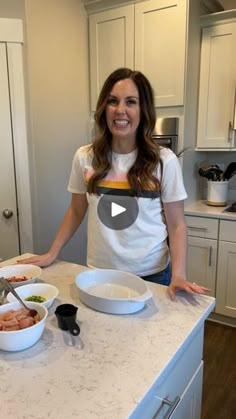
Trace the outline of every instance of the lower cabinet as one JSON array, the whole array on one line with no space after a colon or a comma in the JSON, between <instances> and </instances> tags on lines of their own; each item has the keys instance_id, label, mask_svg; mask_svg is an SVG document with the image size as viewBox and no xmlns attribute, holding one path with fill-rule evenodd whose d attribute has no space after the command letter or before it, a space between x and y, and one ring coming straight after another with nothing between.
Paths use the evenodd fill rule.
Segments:
<instances>
[{"instance_id":1,"label":"lower cabinet","mask_svg":"<svg viewBox=\"0 0 236 419\"><path fill-rule=\"evenodd\" d=\"M220 221L220 236L218 256L217 286L216 287L216 312L230 317L236 318L236 222L228 221Z\"/></svg>"},{"instance_id":2,"label":"lower cabinet","mask_svg":"<svg viewBox=\"0 0 236 419\"><path fill-rule=\"evenodd\" d=\"M236 221L232 220L223 220L194 216L186 216L186 221L188 229L188 249L187 272L188 280L207 287L211 289L210 295L216 298L216 302L215 313L234 318L236 318L236 283L235 279L236 265Z\"/></svg>"},{"instance_id":3,"label":"lower cabinet","mask_svg":"<svg viewBox=\"0 0 236 419\"><path fill-rule=\"evenodd\" d=\"M209 295L215 297L216 274L217 260L217 240L210 239L206 239L199 237L194 237L188 236L188 253L187 276L189 281L197 283L199 285L207 287L211 290Z\"/></svg>"},{"instance_id":4,"label":"lower cabinet","mask_svg":"<svg viewBox=\"0 0 236 419\"><path fill-rule=\"evenodd\" d=\"M192 419L201 419L201 405L202 393L203 371L203 361L202 361L191 380L188 385L185 391L182 395L181 399L179 403L174 411L170 416L171 419L181 419L185 418Z\"/></svg>"},{"instance_id":5,"label":"lower cabinet","mask_svg":"<svg viewBox=\"0 0 236 419\"><path fill-rule=\"evenodd\" d=\"M203 347L203 340L204 324L202 326L182 351L175 359L173 365L169 367L169 371L165 374L164 370L162 375L152 387L142 401L128 419L165 419L169 418L174 419L200 419L201 415L202 382L203 372L203 363L202 359Z\"/></svg>"}]
</instances>

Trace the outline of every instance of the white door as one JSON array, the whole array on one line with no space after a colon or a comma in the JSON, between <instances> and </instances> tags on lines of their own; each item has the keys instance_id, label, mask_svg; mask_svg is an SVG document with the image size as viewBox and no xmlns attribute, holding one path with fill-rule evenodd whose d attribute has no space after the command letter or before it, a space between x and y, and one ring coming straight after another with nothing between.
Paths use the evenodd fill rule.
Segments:
<instances>
[{"instance_id":1,"label":"white door","mask_svg":"<svg viewBox=\"0 0 236 419\"><path fill-rule=\"evenodd\" d=\"M9 84L7 60L7 51L5 43L0 43L0 127L0 144L1 148L0 171L0 261L16 256L19 252L19 242L18 225L16 193L14 159L12 132L12 128Z\"/></svg>"}]
</instances>

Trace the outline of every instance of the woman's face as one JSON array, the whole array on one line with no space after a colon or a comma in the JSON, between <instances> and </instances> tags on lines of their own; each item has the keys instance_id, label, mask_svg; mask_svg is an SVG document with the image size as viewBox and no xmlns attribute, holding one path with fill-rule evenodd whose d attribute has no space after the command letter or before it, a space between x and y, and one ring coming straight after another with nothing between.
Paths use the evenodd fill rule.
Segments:
<instances>
[{"instance_id":1,"label":"woman's face","mask_svg":"<svg viewBox=\"0 0 236 419\"><path fill-rule=\"evenodd\" d=\"M134 82L130 79L124 79L117 82L113 87L108 98L106 109L106 119L108 127L112 135L112 140L115 141L126 140L131 144L135 144L136 140L136 135L140 120L140 114L139 95L138 90Z\"/></svg>"}]
</instances>

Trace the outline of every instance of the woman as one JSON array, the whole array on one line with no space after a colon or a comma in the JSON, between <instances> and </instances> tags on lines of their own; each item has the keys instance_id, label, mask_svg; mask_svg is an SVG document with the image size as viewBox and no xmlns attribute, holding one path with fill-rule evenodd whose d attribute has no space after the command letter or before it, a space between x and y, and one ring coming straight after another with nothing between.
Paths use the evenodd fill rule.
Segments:
<instances>
[{"instance_id":1,"label":"woman","mask_svg":"<svg viewBox=\"0 0 236 419\"><path fill-rule=\"evenodd\" d=\"M167 285L170 297L174 299L176 291L181 289L191 293L204 293L207 289L186 281L186 263L187 241L183 204L184 200L187 196L183 183L181 171L177 157L171 150L158 146L152 139L156 118L152 88L148 80L142 73L125 68L121 68L113 72L106 80L99 96L95 116L99 133L93 144L84 146L78 149L74 157L68 189L72 194L71 202L56 236L50 249L46 254L21 261L36 264L42 267L50 265L57 257L61 249L73 235L81 223L88 208L88 251L87 262L89 267L118 269L131 272L140 276L147 280ZM120 196L134 199L138 209L138 213L134 222L126 228L112 228L106 225L98 213L104 196ZM171 255L171 271L170 268L170 253ZM169 248L167 244L168 236Z\"/></svg>"}]
</instances>

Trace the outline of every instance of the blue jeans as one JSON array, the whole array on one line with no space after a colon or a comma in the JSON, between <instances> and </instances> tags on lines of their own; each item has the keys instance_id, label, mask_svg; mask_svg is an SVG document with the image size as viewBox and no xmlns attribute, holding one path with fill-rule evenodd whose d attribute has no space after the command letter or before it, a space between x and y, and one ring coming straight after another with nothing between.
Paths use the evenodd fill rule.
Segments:
<instances>
[{"instance_id":1,"label":"blue jeans","mask_svg":"<svg viewBox=\"0 0 236 419\"><path fill-rule=\"evenodd\" d=\"M155 283L168 286L170 284L171 278L171 272L170 263L169 263L166 268L162 271L151 275L143 276L142 279Z\"/></svg>"}]
</instances>

